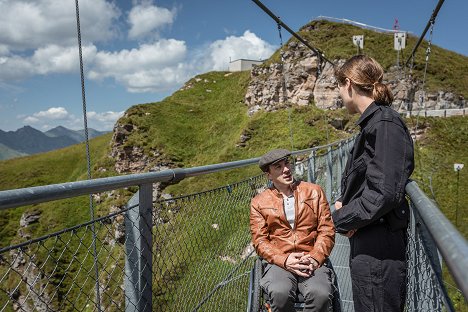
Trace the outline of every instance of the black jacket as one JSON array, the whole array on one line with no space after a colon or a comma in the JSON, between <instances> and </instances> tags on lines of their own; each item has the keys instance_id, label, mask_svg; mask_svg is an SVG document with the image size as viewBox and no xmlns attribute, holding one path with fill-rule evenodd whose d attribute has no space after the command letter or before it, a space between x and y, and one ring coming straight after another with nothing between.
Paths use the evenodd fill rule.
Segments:
<instances>
[{"instance_id":1,"label":"black jacket","mask_svg":"<svg viewBox=\"0 0 468 312\"><path fill-rule=\"evenodd\" d=\"M366 109L357 122L361 130L350 153L341 184L342 195L340 199L344 207L335 211L332 215L337 232L344 233L353 229L358 229L377 222L389 224L392 229L406 228L409 216L408 204L405 198L405 186L414 168L414 157L413 142L406 126L398 113L388 106L380 105L374 102Z\"/></svg>"}]
</instances>

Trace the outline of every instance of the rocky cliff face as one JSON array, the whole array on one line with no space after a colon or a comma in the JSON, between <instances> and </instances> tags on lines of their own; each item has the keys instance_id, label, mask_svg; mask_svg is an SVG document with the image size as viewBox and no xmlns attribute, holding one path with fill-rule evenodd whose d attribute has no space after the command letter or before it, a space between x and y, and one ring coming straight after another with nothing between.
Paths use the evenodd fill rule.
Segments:
<instances>
[{"instance_id":1,"label":"rocky cliff face","mask_svg":"<svg viewBox=\"0 0 468 312\"><path fill-rule=\"evenodd\" d=\"M125 174L162 171L169 169L176 168L176 165L171 162L166 160L163 154L157 150L152 150L149 154L144 152L142 148L137 146L130 146L126 145L129 136L134 132L140 131L137 126L129 123L123 123L123 117L114 126L111 151L109 156L115 160L115 170L120 174ZM165 185L158 183L153 183L153 201L162 196L164 197L168 194L160 194Z\"/></svg>"},{"instance_id":2,"label":"rocky cliff face","mask_svg":"<svg viewBox=\"0 0 468 312\"><path fill-rule=\"evenodd\" d=\"M342 104L335 79L333 75L333 68L331 64L327 63L319 65L317 59L308 48L296 42L290 42L287 46L287 50L283 55L283 63L272 63L268 66L255 66L251 72L251 78L245 98L245 102L248 107L248 113L252 116L257 110L273 111L289 105L309 105L313 104L322 109L333 109L340 108ZM467 104L465 99L461 96L442 90L435 92L422 92L422 82L407 77L399 68L394 67L389 69L384 76L384 82L388 83L395 97L393 107L399 111L409 110L459 108ZM345 60L334 60L337 65L342 64Z\"/></svg>"}]
</instances>

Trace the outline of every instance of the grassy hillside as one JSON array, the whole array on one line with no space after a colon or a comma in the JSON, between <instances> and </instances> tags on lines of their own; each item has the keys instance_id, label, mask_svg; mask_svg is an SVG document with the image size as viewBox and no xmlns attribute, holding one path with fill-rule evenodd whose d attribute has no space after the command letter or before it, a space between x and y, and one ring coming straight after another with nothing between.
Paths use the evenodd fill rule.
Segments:
<instances>
[{"instance_id":1,"label":"grassy hillside","mask_svg":"<svg viewBox=\"0 0 468 312\"><path fill-rule=\"evenodd\" d=\"M272 147L282 147L300 149L327 143L348 136L349 132L339 131L329 125L329 121L334 118L342 119L351 127L350 117L343 110L324 112L313 107L296 107L271 113L260 112L249 119L243 100L250 77L248 72L235 73L213 72L195 77L186 84L191 87L178 91L161 102L137 105L130 108L119 123L132 123L139 129L130 135L126 145L142 147L146 153L156 150L161 151L167 159L181 167L190 167L256 157ZM455 178L451 171L456 156L466 157L466 140L455 137L466 132L466 123L464 117L446 119L428 119L427 123L434 123L421 147L415 174L425 183L430 176L436 193L441 193L439 203L449 217L453 217L453 208L456 204L453 196L454 180L450 180L450 189L436 186L439 173L442 169L448 177ZM84 145L78 145L48 153L0 162L0 189L8 189L71 181L85 178L86 167ZM395 51L382 48L391 44L393 36L361 29L354 26L317 21L303 27L301 34L310 42L324 51L329 58L344 58L356 53L350 39L353 34L364 34L366 42L364 52L374 56L388 68L395 60ZM428 77L440 83L434 88L442 88L446 85L454 90L468 91L466 70L467 58L445 50L434 48L430 68L445 68L450 70L430 72ZM194 192L243 179L247 175L255 175L259 171L254 166L241 170L229 171L202 177L189 179L168 187L167 192L178 194ZM110 134L92 140L93 164L109 169L104 173L93 173L94 177L113 174L113 160L106 158ZM0 240L4 242L11 241L23 209L5 211L0 218ZM236 147L242 134L251 137L243 147ZM439 149L439 142L460 142L455 145ZM87 212L83 212L80 219L69 219L70 223L87 218ZM458 62L458 66L453 69L447 59ZM449 80L439 76L446 72L451 75ZM464 187L466 179L461 178L459 187ZM415 38L410 38L407 46L411 47ZM445 132L438 130L441 126L450 130ZM49 170L58 166L61 170ZM443 176L440 181L448 181ZM459 202L459 207L467 206Z\"/></svg>"},{"instance_id":2,"label":"grassy hillside","mask_svg":"<svg viewBox=\"0 0 468 312\"><path fill-rule=\"evenodd\" d=\"M426 134L421 139L417 141L415 146L416 164L416 169L412 178L417 181L428 196L436 201L437 204L442 210L447 217L454 225L458 223L458 228L465 237L468 237L468 228L466 225L468 222L468 200L466 194L468 190L468 171L466 167L457 174L454 170L454 164L457 163L468 165L468 122L466 117L458 116L459 117L441 118L430 117L428 118L413 118L407 121L410 128L415 128L426 129ZM458 207L458 221L456 213Z\"/></svg>"},{"instance_id":3,"label":"grassy hillside","mask_svg":"<svg viewBox=\"0 0 468 312\"><path fill-rule=\"evenodd\" d=\"M0 190L12 189L82 180L87 178L85 144L78 144L69 147L45 153L7 160L0 162ZM27 229L36 235L39 235L72 226L89 219L88 196L83 196L76 199L62 200L25 207L0 211L0 247L8 246L15 239L21 216L25 211L41 211L41 222ZM111 134L107 134L90 141L91 159L92 164L99 160L106 158ZM110 170L108 174L114 174Z\"/></svg>"},{"instance_id":4,"label":"grassy hillside","mask_svg":"<svg viewBox=\"0 0 468 312\"><path fill-rule=\"evenodd\" d=\"M345 132L336 130L326 122L326 118L349 118L344 111L325 112L312 107L296 107L271 113L260 112L251 118L247 117L247 108L243 101L249 79L249 73L245 72L229 74L224 72L213 72L196 77L189 82L192 88L178 92L156 104L137 105L128 110L126 116L118 122L125 124L130 123L138 126L139 131L132 133L126 142L127 146L138 146L149 152L153 150L163 151L168 159L183 167L190 167L256 157L273 147L291 147L290 128L292 128L294 149L300 149L327 143L350 135ZM171 186L168 190L179 194L201 190L219 185L220 180L228 183L243 179L246 174L258 174L257 168L249 168L245 171L241 170L198 178L196 183L192 183L195 179L190 179L177 186ZM244 147L237 147L241 134L251 136Z\"/></svg>"},{"instance_id":5,"label":"grassy hillside","mask_svg":"<svg viewBox=\"0 0 468 312\"><path fill-rule=\"evenodd\" d=\"M152 151L160 151L171 162L181 167L190 167L260 156L268 148L281 147L300 149L330 142L348 136L349 132L338 131L327 123L334 118L344 119L346 123L350 118L345 111L324 112L313 107L296 107L271 113L260 112L249 119L243 100L250 77L248 72L236 73L212 72L195 77L185 84L192 87L178 91L161 102L137 105L130 108L120 122L134 124L139 130L132 133L126 142L127 146L140 146L148 155ZM85 160L82 144L54 152L0 162L0 189L7 189L70 181L85 177ZM303 27L299 33L310 42L325 52L328 58L332 59L349 57L356 52L350 38L355 34L365 34L365 52L373 56L387 68L395 61L395 52L392 48L393 35L378 33L349 25L320 21L315 21ZM434 88L448 88L461 93L468 91L468 61L466 57L435 47L429 68L445 68L428 72L428 80L435 80ZM229 183L258 172L255 166L244 170L237 170L184 181L167 189L174 194L188 193L216 186L221 182ZM112 174L113 161L104 157L110 135L106 135L92 141L98 147L90 149L94 154L92 164L109 169L103 175ZM236 147L242 134L251 137L243 147ZM410 37L407 50L414 44L415 38ZM49 170L60 163L61 170ZM454 68L450 65L452 61L458 63ZM95 177L103 174L94 172ZM271 59L277 58L278 52Z\"/></svg>"}]
</instances>

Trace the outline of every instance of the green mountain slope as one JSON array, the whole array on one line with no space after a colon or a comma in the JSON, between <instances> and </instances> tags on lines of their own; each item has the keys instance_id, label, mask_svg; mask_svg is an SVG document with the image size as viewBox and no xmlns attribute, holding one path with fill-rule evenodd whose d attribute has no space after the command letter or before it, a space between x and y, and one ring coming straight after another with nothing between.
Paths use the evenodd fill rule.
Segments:
<instances>
[{"instance_id":1,"label":"green mountain slope","mask_svg":"<svg viewBox=\"0 0 468 312\"><path fill-rule=\"evenodd\" d=\"M86 179L87 175L86 162L86 152L84 144L78 144L69 147L41 154L0 161L0 190L12 189L51 184L68 182ZM85 196L80 198L57 201L19 208L0 211L0 247L9 246L15 240L21 216L25 211L38 211L42 213L40 223L29 229L33 235L40 235L74 225L89 219L88 198ZM103 158L105 161L111 134L106 134L90 141L90 145L92 164ZM110 170L107 174L113 174Z\"/></svg>"},{"instance_id":2,"label":"green mountain slope","mask_svg":"<svg viewBox=\"0 0 468 312\"><path fill-rule=\"evenodd\" d=\"M295 149L301 149L327 143L346 137L349 133L337 130L325 122L334 115L347 119L345 111L324 112L313 107L298 107L270 113L260 112L251 118L247 117L247 108L243 101L249 79L249 72L234 73L213 72L196 77L187 83L192 87L177 92L160 102L135 106L127 111L126 116L119 120L120 124L137 125L138 131L134 131L128 136L125 146L139 146L149 154L153 151L163 152L168 160L178 166L190 167L256 157L273 147L285 147L290 148L292 143ZM192 178L178 186L169 187L169 190L176 193L197 191L219 184L220 178L227 183L242 179L247 173L252 174L258 173L255 168L248 168L247 171L239 170L196 179L196 184ZM242 134L252 138L242 147L237 147ZM293 143L290 138L291 130L293 134Z\"/></svg>"}]
</instances>

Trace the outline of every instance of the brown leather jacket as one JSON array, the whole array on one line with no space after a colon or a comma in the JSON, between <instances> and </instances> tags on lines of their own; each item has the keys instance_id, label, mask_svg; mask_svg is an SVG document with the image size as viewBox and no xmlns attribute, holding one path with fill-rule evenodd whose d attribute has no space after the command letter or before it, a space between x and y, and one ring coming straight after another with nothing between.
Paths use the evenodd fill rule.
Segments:
<instances>
[{"instance_id":1,"label":"brown leather jacket","mask_svg":"<svg viewBox=\"0 0 468 312\"><path fill-rule=\"evenodd\" d=\"M285 268L285 261L291 252L307 252L322 265L330 253L334 245L335 230L326 196L320 186L306 182L296 182L293 186L295 201L295 217L294 228L291 227L285 216L283 205L283 196L273 187L266 190L256 196L251 200L250 219L250 229L253 243L258 255L269 262Z\"/></svg>"}]
</instances>

